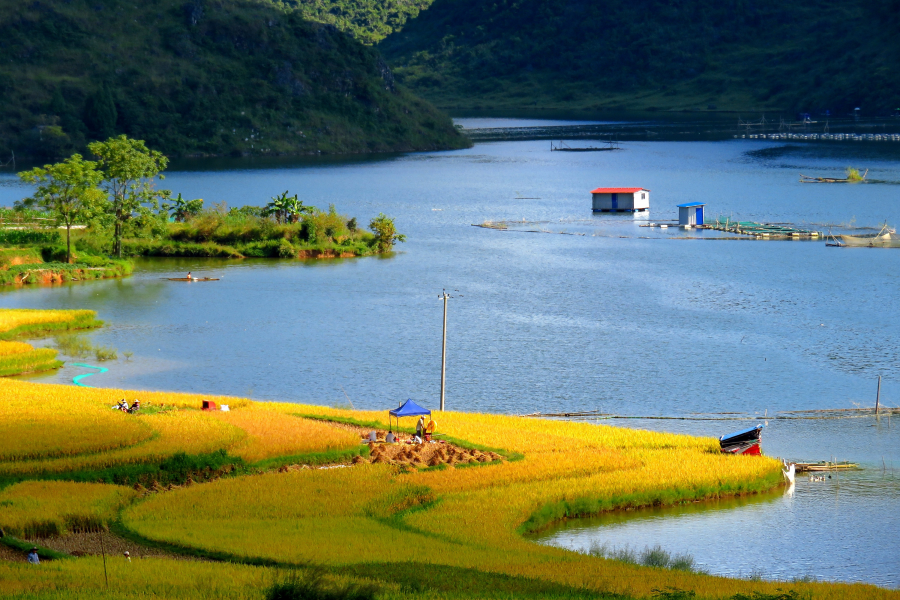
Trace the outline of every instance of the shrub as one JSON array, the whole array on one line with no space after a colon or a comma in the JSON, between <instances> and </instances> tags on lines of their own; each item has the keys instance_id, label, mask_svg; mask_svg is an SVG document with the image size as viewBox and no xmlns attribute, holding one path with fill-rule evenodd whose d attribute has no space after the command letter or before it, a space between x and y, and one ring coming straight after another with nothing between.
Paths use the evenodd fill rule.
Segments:
<instances>
[{"instance_id":1,"label":"shrub","mask_svg":"<svg viewBox=\"0 0 900 600\"><path fill-rule=\"evenodd\" d=\"M101 362L109 360L118 360L117 351L115 348L98 346L93 349L96 360Z\"/></svg>"},{"instance_id":2,"label":"shrub","mask_svg":"<svg viewBox=\"0 0 900 600\"><path fill-rule=\"evenodd\" d=\"M5 229L0 229L0 244L13 245L46 244L51 245L61 243L62 239L59 232L54 230L22 229L23 230Z\"/></svg>"},{"instance_id":3,"label":"shrub","mask_svg":"<svg viewBox=\"0 0 900 600\"><path fill-rule=\"evenodd\" d=\"M375 249L381 252L386 252L390 251L396 242L405 242L406 236L398 233L393 219L380 212L379 216L371 220L369 227L375 235L374 242Z\"/></svg>"},{"instance_id":4,"label":"shrub","mask_svg":"<svg viewBox=\"0 0 900 600\"><path fill-rule=\"evenodd\" d=\"M260 258L277 257L280 246L280 241L276 240L268 240L264 241L250 243L242 246L242 251L245 256L250 257Z\"/></svg>"},{"instance_id":5,"label":"shrub","mask_svg":"<svg viewBox=\"0 0 900 600\"><path fill-rule=\"evenodd\" d=\"M41 249L42 258L46 262L59 262L63 263L67 262L67 252L65 247L61 246L46 246ZM72 259L74 263L77 259L77 258L73 251Z\"/></svg>"},{"instance_id":6,"label":"shrub","mask_svg":"<svg viewBox=\"0 0 900 600\"><path fill-rule=\"evenodd\" d=\"M277 253L279 258L296 258L297 252L288 240L282 239L278 245Z\"/></svg>"},{"instance_id":7,"label":"shrub","mask_svg":"<svg viewBox=\"0 0 900 600\"><path fill-rule=\"evenodd\" d=\"M374 585L342 584L327 581L322 570L314 569L302 574L293 572L282 580L273 584L266 592L265 600L374 600L379 589Z\"/></svg>"},{"instance_id":8,"label":"shrub","mask_svg":"<svg viewBox=\"0 0 900 600\"><path fill-rule=\"evenodd\" d=\"M313 218L303 219L301 231L301 239L309 243L313 244L318 241L318 226Z\"/></svg>"},{"instance_id":9,"label":"shrub","mask_svg":"<svg viewBox=\"0 0 900 600\"><path fill-rule=\"evenodd\" d=\"M89 340L82 335L69 333L55 336L55 341L57 348L64 354L69 357L84 358L93 350L93 346Z\"/></svg>"}]
</instances>

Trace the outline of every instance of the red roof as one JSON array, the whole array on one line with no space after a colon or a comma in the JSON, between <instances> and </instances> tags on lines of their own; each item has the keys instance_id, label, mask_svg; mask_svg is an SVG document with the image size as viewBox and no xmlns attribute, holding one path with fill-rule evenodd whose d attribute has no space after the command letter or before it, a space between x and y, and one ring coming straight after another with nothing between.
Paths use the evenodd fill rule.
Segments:
<instances>
[{"instance_id":1,"label":"red roof","mask_svg":"<svg viewBox=\"0 0 900 600\"><path fill-rule=\"evenodd\" d=\"M640 191L650 191L643 188L626 188L598 188L591 191L592 194L603 193L634 193Z\"/></svg>"}]
</instances>

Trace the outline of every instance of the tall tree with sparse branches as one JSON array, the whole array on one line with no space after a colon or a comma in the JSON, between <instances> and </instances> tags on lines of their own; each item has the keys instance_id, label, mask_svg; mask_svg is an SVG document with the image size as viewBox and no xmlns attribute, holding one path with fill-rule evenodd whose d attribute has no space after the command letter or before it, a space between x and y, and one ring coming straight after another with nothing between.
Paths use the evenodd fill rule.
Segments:
<instances>
[{"instance_id":1,"label":"tall tree with sparse branches","mask_svg":"<svg viewBox=\"0 0 900 600\"><path fill-rule=\"evenodd\" d=\"M83 160L81 154L75 154L64 161L35 168L17 174L23 181L37 185L36 193L20 202L24 206L36 206L52 215L56 221L57 226L64 225L66 229L67 262L72 263L71 240L71 226L80 221L86 224L101 207L104 197L103 191L98 187L102 180L102 175L97 169L97 162Z\"/></svg>"},{"instance_id":2,"label":"tall tree with sparse branches","mask_svg":"<svg viewBox=\"0 0 900 600\"><path fill-rule=\"evenodd\" d=\"M138 212L158 211L158 200L161 194L155 187L154 180L164 178L160 173L168 166L168 159L160 152L148 149L143 140L135 140L122 135L102 142L89 143L88 149L98 158L99 167L103 175L103 185L108 195L107 211L114 221L114 256L122 258L122 237L125 224Z\"/></svg>"}]
</instances>

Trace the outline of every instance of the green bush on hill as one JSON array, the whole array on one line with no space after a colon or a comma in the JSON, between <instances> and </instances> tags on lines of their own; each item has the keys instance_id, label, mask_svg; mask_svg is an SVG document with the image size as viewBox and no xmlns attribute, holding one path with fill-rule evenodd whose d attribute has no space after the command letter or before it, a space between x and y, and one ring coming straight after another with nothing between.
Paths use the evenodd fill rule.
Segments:
<instances>
[{"instance_id":1,"label":"green bush on hill","mask_svg":"<svg viewBox=\"0 0 900 600\"><path fill-rule=\"evenodd\" d=\"M393 32L400 30L407 20L416 18L422 10L426 10L433 0L380 0L376 2L361 0L271 0L274 4L298 11L307 19L322 23L332 24L342 31L349 33L365 44L377 43Z\"/></svg>"}]
</instances>

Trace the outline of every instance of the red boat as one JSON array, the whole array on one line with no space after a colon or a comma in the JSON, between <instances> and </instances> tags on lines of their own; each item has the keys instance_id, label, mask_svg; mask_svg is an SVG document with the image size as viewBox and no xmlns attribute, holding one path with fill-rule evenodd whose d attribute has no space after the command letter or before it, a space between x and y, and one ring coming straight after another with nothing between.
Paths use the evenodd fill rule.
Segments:
<instances>
[{"instance_id":1,"label":"red boat","mask_svg":"<svg viewBox=\"0 0 900 600\"><path fill-rule=\"evenodd\" d=\"M755 427L726 435L719 438L721 451L726 453L752 455L761 455L760 444L761 432L763 428L762 424Z\"/></svg>"}]
</instances>

